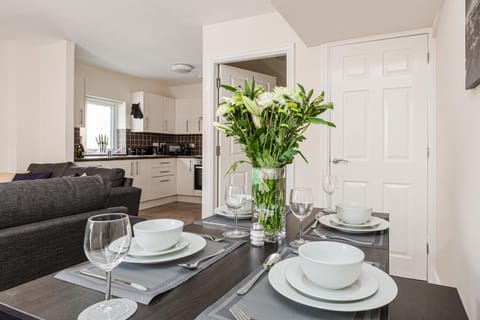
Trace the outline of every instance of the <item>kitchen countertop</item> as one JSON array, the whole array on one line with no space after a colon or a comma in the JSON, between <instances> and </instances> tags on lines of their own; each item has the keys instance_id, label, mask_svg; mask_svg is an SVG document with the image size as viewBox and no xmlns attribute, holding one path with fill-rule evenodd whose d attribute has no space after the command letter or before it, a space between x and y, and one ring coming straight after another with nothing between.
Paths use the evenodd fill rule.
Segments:
<instances>
[{"instance_id":1,"label":"kitchen countertop","mask_svg":"<svg viewBox=\"0 0 480 320\"><path fill-rule=\"evenodd\" d=\"M189 158L202 159L202 155L177 155L161 154L159 155L112 155L111 157L105 156L86 156L83 158L77 158L74 160L75 162L94 161L108 161L123 160L140 159L144 159L167 158Z\"/></svg>"}]
</instances>

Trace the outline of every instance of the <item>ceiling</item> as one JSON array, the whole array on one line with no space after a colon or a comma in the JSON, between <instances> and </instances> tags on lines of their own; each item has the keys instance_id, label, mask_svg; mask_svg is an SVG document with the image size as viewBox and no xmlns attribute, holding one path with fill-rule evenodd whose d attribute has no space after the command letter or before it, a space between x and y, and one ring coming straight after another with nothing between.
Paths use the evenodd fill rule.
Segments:
<instances>
[{"instance_id":1,"label":"ceiling","mask_svg":"<svg viewBox=\"0 0 480 320\"><path fill-rule=\"evenodd\" d=\"M11 39L28 38L35 41L50 41L54 39L67 39L77 44L76 57L80 61L136 76L163 81L167 86L200 82L202 55L202 26L240 18L278 11L297 33L307 46L313 46L328 42L376 34L395 32L417 28L431 27L443 0L241 0L27 0L0 0L0 39ZM180 75L172 72L170 68L172 63L186 63L195 66L193 73Z\"/></svg>"},{"instance_id":2,"label":"ceiling","mask_svg":"<svg viewBox=\"0 0 480 320\"><path fill-rule=\"evenodd\" d=\"M272 12L274 9L269 0L177 0L173 1L157 0L0 0L0 39L15 39L35 36L35 41L50 41L54 39L67 39L77 44L76 58L81 61L135 76L159 80L171 85L200 82L202 55L202 26L230 20ZM170 69L172 63L185 63L193 65L195 69L191 74L183 75L173 73Z\"/></svg>"},{"instance_id":3,"label":"ceiling","mask_svg":"<svg viewBox=\"0 0 480 320\"><path fill-rule=\"evenodd\" d=\"M297 1L285 0L271 0L271 2L304 42L308 46L314 46L329 42L349 39L371 35L391 33L433 26L434 20L444 0L301 0Z\"/></svg>"}]
</instances>

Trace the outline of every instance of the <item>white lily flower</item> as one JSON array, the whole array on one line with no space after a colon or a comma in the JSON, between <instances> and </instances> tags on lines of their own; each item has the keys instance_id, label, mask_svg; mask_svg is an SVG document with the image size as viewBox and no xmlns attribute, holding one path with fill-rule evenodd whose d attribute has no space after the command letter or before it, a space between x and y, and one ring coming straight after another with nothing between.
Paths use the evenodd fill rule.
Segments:
<instances>
[{"instance_id":1,"label":"white lily flower","mask_svg":"<svg viewBox=\"0 0 480 320\"><path fill-rule=\"evenodd\" d=\"M218 106L216 114L220 117L224 116L227 112L228 113L230 106L231 105L227 103L223 103Z\"/></svg>"},{"instance_id":2,"label":"white lily flower","mask_svg":"<svg viewBox=\"0 0 480 320\"><path fill-rule=\"evenodd\" d=\"M263 112L263 109L268 107L272 105L273 103L273 97L271 93L269 92L266 92L259 94L258 97L257 96L256 101L257 104Z\"/></svg>"}]
</instances>

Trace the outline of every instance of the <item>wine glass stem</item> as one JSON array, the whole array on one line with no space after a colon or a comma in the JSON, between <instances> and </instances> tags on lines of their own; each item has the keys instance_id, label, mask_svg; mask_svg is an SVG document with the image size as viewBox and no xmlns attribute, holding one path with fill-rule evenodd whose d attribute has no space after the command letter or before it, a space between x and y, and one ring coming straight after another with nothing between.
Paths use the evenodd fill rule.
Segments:
<instances>
[{"instance_id":1,"label":"wine glass stem","mask_svg":"<svg viewBox=\"0 0 480 320\"><path fill-rule=\"evenodd\" d=\"M111 271L107 271L106 274L106 283L105 300L107 301L111 299Z\"/></svg>"},{"instance_id":2,"label":"wine glass stem","mask_svg":"<svg viewBox=\"0 0 480 320\"><path fill-rule=\"evenodd\" d=\"M234 210L235 220L235 231L233 232L238 233L238 215L237 210Z\"/></svg>"},{"instance_id":3,"label":"wine glass stem","mask_svg":"<svg viewBox=\"0 0 480 320\"><path fill-rule=\"evenodd\" d=\"M299 233L300 237L299 239L301 243L303 240L303 219L300 219L300 229Z\"/></svg>"},{"instance_id":4,"label":"wine glass stem","mask_svg":"<svg viewBox=\"0 0 480 320\"><path fill-rule=\"evenodd\" d=\"M332 200L333 194L329 194L328 201L328 206L330 210L333 210L332 204L333 202Z\"/></svg>"}]
</instances>

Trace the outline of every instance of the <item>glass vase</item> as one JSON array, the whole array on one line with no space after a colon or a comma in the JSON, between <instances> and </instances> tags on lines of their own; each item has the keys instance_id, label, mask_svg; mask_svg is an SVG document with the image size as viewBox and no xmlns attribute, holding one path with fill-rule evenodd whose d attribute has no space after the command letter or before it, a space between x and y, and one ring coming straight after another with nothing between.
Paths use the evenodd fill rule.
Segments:
<instances>
[{"instance_id":1,"label":"glass vase","mask_svg":"<svg viewBox=\"0 0 480 320\"><path fill-rule=\"evenodd\" d=\"M258 222L262 224L265 230L265 242L277 243L284 239L286 234L286 206L286 188L285 167L280 168L252 168L252 195L254 202L254 215L258 218Z\"/></svg>"}]
</instances>

